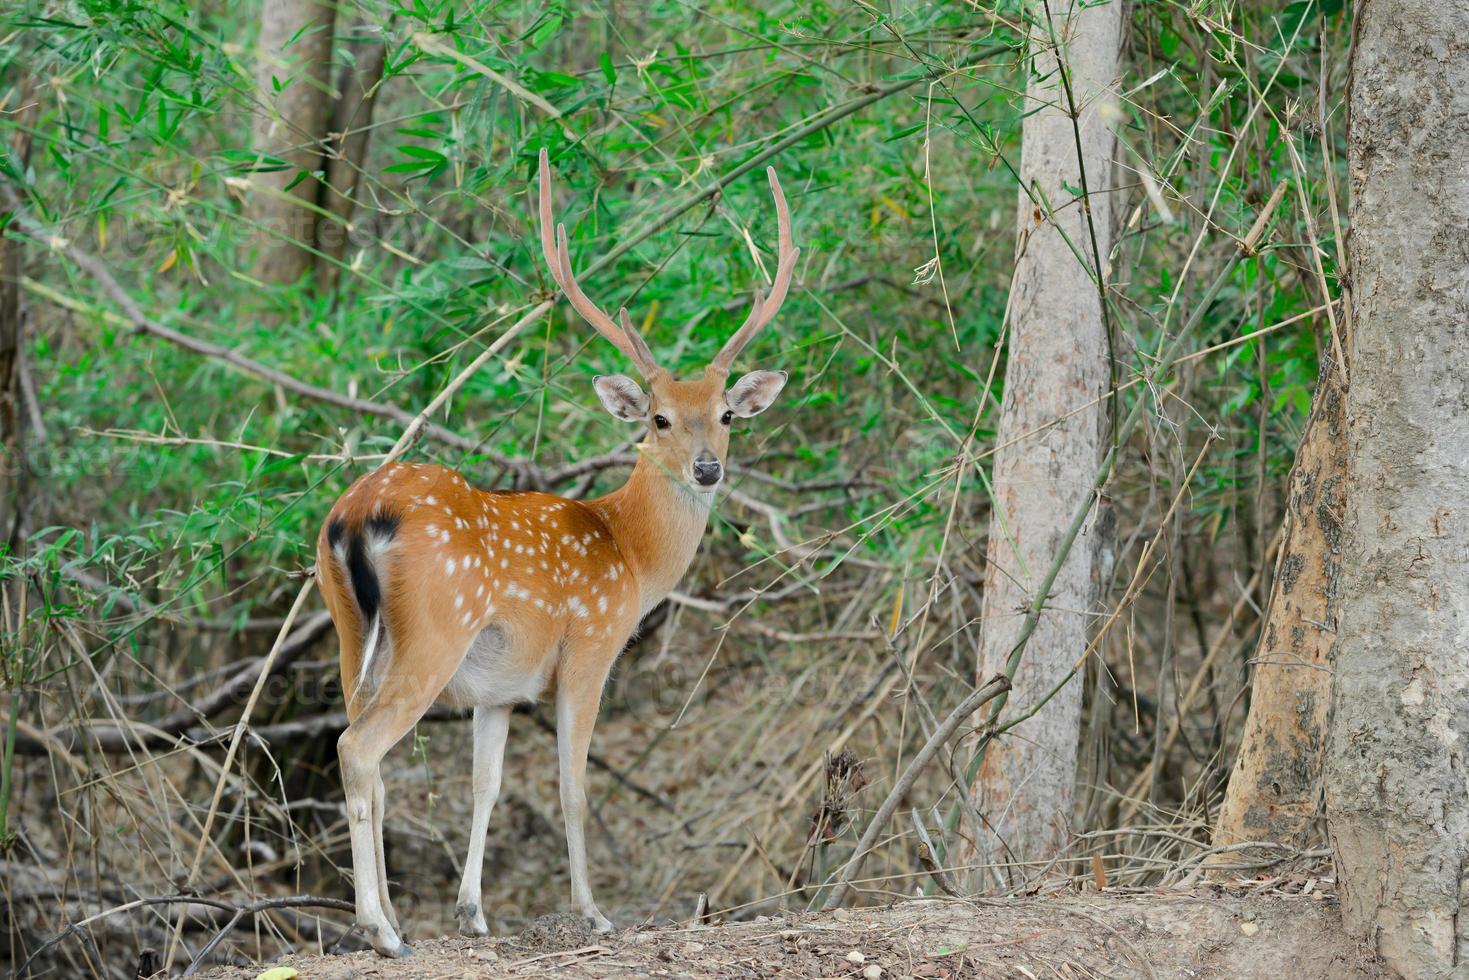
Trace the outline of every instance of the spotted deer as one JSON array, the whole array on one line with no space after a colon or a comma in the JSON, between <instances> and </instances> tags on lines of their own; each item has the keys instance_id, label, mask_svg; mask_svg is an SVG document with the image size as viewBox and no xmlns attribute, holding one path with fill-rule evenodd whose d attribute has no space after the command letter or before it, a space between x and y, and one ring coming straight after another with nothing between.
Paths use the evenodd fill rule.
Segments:
<instances>
[{"instance_id":1,"label":"spotted deer","mask_svg":"<svg viewBox=\"0 0 1469 980\"><path fill-rule=\"evenodd\" d=\"M472 821L456 914L464 934L487 935L480 878L488 823L501 783L502 763L512 706L554 692L560 786L574 902L597 930L609 930L589 887L584 830L584 776L589 745L608 671L646 613L667 596L684 574L697 549L723 475L732 420L755 416L770 406L788 379L784 371L753 371L726 385L733 361L780 309L797 263L787 204L773 169L768 171L778 219L778 258L770 291L757 290L750 314L698 377L680 381L658 364L624 308L615 321L586 297L572 273L565 226L552 224L549 163L543 149L539 169L540 242L551 276L582 317L635 364L649 390L625 375L597 376L593 385L604 408L617 419L647 426L636 463L625 485L597 499L574 500L536 492L481 492L450 468L393 462L357 480L334 505L317 540L319 583L340 640L340 663L350 722L338 743L351 843L357 920L380 955L407 955L387 887L382 837L385 797L380 761L436 701L473 709Z\"/></svg>"}]
</instances>

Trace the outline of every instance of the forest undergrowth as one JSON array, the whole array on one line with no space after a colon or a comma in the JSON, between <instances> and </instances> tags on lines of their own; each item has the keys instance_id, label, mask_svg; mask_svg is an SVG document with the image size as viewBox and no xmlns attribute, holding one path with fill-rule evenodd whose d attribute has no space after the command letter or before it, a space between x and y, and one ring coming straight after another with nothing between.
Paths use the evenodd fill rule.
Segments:
<instances>
[{"instance_id":1,"label":"forest undergrowth","mask_svg":"<svg viewBox=\"0 0 1469 980\"><path fill-rule=\"evenodd\" d=\"M382 59L354 170L353 211L334 227L342 243L253 221L243 190L264 173L316 179L251 143L253 13L236 5L27 0L6 12L0 47L0 198L6 283L0 314L19 324L3 592L4 791L0 793L0 899L11 964L39 976L134 976L139 949L165 949L179 967L360 943L350 935L350 857L335 749L345 719L331 626L309 584L316 532L337 494L391 451L413 419L495 342L501 345L434 412L407 455L459 468L477 486L593 496L617 487L635 458L635 433L594 411L591 377L627 368L562 302L508 338L505 329L553 297L536 255L531 185L537 151L551 151L584 283L631 311L665 361L691 366L713 353L774 267L765 165L779 170L804 254L784 313L747 359L792 374L783 402L735 431L729 480L691 573L623 655L604 699L590 770L592 886L618 925L688 919L699 908L733 923L820 906L873 811L941 719L975 687L992 454L1002 398L1027 17L1020 5L716 4L345 4L336 10L334 80ZM1290 894L1329 877L1323 841L1300 848L1212 848L1210 831L1248 709L1249 664L1276 569L1287 477L1334 325L1342 219L1342 82L1351 23L1338 4L1133 4L1118 109L1117 235L1107 261L1116 418L1145 407L1085 528L1105 554L1095 643L1077 663L1085 714L1075 840L1045 891L1130 894L1202 887L1206 873ZM417 936L450 933L470 810L468 725L438 708L388 757L387 859L399 914ZM491 930L510 934L567 903L551 709L517 710L486 855ZM961 867L975 731L966 731L922 774L856 880L855 904L943 894L975 871L995 896L1032 892L1004 856ZM261 254L304 248L314 271L291 287L261 284ZM1157 376L1157 354L1192 323L1173 371Z\"/></svg>"}]
</instances>

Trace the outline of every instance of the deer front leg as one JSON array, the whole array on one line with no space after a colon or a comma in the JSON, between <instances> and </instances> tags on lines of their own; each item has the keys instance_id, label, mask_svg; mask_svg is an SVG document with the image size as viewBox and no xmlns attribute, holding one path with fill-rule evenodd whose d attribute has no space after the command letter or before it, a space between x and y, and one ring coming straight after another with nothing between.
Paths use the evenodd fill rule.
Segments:
<instances>
[{"instance_id":1,"label":"deer front leg","mask_svg":"<svg viewBox=\"0 0 1469 980\"><path fill-rule=\"evenodd\" d=\"M455 910L461 933L470 936L487 936L488 928L483 909L481 879L488 823L501 786L504 749L507 741L511 710L509 706L482 707L475 707L473 718L473 767L472 788L473 810L468 851Z\"/></svg>"},{"instance_id":2,"label":"deer front leg","mask_svg":"<svg viewBox=\"0 0 1469 980\"><path fill-rule=\"evenodd\" d=\"M560 792L568 849L573 899L580 911L599 933L612 931L613 925L596 907L589 883L584 829L586 810L585 779L586 762L609 662L589 671L590 664L575 662L580 658L564 657L556 697Z\"/></svg>"}]
</instances>

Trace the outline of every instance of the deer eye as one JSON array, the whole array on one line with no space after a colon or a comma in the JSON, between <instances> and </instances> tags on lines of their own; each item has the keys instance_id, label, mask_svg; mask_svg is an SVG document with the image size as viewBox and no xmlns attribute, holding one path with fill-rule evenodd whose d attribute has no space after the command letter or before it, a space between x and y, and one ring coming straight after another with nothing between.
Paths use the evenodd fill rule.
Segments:
<instances>
[{"instance_id":1,"label":"deer eye","mask_svg":"<svg viewBox=\"0 0 1469 980\"><path fill-rule=\"evenodd\" d=\"M722 415L720 419L721 424L728 426L732 423L733 415L732 411L726 410Z\"/></svg>"},{"instance_id":2,"label":"deer eye","mask_svg":"<svg viewBox=\"0 0 1469 980\"><path fill-rule=\"evenodd\" d=\"M664 415L656 414L653 419L656 428L660 430L665 430L669 428L671 423Z\"/></svg>"}]
</instances>

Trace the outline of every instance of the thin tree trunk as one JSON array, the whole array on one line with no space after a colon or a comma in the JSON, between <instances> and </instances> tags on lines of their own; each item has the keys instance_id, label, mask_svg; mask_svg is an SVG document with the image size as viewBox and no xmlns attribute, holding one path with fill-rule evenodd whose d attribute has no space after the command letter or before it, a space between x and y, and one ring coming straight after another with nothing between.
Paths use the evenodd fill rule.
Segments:
<instances>
[{"instance_id":1,"label":"thin tree trunk","mask_svg":"<svg viewBox=\"0 0 1469 980\"><path fill-rule=\"evenodd\" d=\"M312 250L316 245L316 213L313 208L319 196L319 180L302 174L321 170L324 144L334 102L330 82L332 40L336 3L319 0L263 0L256 69L256 89L261 108L254 121L254 149L286 161L289 167L255 173L249 203L249 216L263 227L254 237L257 250L252 274L264 283L294 283L314 267Z\"/></svg>"},{"instance_id":2,"label":"thin tree trunk","mask_svg":"<svg viewBox=\"0 0 1469 980\"><path fill-rule=\"evenodd\" d=\"M1215 827L1214 843L1224 845L1247 841L1267 841L1304 848L1320 840L1322 791L1321 781L1332 685L1332 656L1342 595L1342 525L1345 515L1347 417L1344 372L1333 364L1329 352L1323 364L1312 411L1291 472L1283 547L1255 657L1250 706L1243 739Z\"/></svg>"},{"instance_id":3,"label":"thin tree trunk","mask_svg":"<svg viewBox=\"0 0 1469 980\"><path fill-rule=\"evenodd\" d=\"M1373 943L1389 964L1407 978L1462 977L1469 964L1469 628L1469 234L1469 0L1361 0L1356 5L1348 148L1351 183L1350 273L1353 303L1344 587L1326 771L1327 814L1347 926Z\"/></svg>"},{"instance_id":4,"label":"thin tree trunk","mask_svg":"<svg viewBox=\"0 0 1469 980\"><path fill-rule=\"evenodd\" d=\"M23 489L27 465L21 440L22 398L20 371L23 336L19 282L21 273L20 242L0 236L0 541L12 547L20 541Z\"/></svg>"},{"instance_id":5,"label":"thin tree trunk","mask_svg":"<svg viewBox=\"0 0 1469 980\"><path fill-rule=\"evenodd\" d=\"M1086 497L1102 456L1107 430L1108 342L1095 271L1105 268L1111 237L1111 164L1115 142L1108 119L1106 91L1117 75L1122 5L1116 2L1086 7L1064 1L1035 6L1021 165L1019 233L1004 394L993 470L994 510L988 544L983 603L984 630L978 676L987 679L1005 668L1034 587L1057 553L1066 529L1059 516L1074 512ZM1037 869L1060 853L1070 841L1083 685L1074 680L1016 734L989 747L972 793L986 825L960 853L968 862L1028 862ZM1011 702L1020 711L1042 698L1073 665L1088 641L1095 590L1095 534L1075 546L1061 569L1014 680ZM977 875L970 882L978 888L1025 878L1025 867L1006 873ZM1017 440L1018 435L1065 417L1041 436ZM1090 192L1086 202L1075 200L1080 187Z\"/></svg>"},{"instance_id":6,"label":"thin tree trunk","mask_svg":"<svg viewBox=\"0 0 1469 980\"><path fill-rule=\"evenodd\" d=\"M376 92L384 74L387 47L382 38L373 36L370 24L360 23L349 33L349 40L360 41L351 46L356 59L341 69L338 82L338 94L329 127L329 146L325 165L326 181L321 202L332 217L318 219L317 242L322 253L337 263L344 259L351 240L350 232L359 175L367 151ZM326 285L336 282L337 270L335 263L323 263L322 271Z\"/></svg>"},{"instance_id":7,"label":"thin tree trunk","mask_svg":"<svg viewBox=\"0 0 1469 980\"><path fill-rule=\"evenodd\" d=\"M22 372L24 362L25 316L20 283L23 269L21 243L9 237L0 236L0 542L7 544L13 553L24 554L25 506L30 465L25 447ZM29 127L34 124L39 104L35 94L36 84L28 73L19 80L20 109L10 148L23 173L30 164L32 143ZM14 189L6 188L0 192L0 201L20 209L20 200Z\"/></svg>"}]
</instances>

